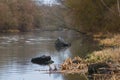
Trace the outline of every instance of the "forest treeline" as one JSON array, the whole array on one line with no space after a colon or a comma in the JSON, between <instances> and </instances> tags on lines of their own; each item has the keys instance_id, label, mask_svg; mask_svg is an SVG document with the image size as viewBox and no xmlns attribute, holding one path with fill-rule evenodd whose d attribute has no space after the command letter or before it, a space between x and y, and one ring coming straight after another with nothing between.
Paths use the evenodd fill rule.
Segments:
<instances>
[{"instance_id":1,"label":"forest treeline","mask_svg":"<svg viewBox=\"0 0 120 80\"><path fill-rule=\"evenodd\" d=\"M36 27L40 27L40 18L39 20L40 15L40 11L38 6L34 1L30 0L0 0L0 32L16 32L16 31L18 32L29 31Z\"/></svg>"},{"instance_id":2,"label":"forest treeline","mask_svg":"<svg viewBox=\"0 0 120 80\"><path fill-rule=\"evenodd\" d=\"M102 32L100 31L105 32L120 32L120 4L119 0L61 0L61 1L69 10L69 14L73 15L72 18L71 22L73 27L77 27L76 28L86 32Z\"/></svg>"},{"instance_id":3,"label":"forest treeline","mask_svg":"<svg viewBox=\"0 0 120 80\"><path fill-rule=\"evenodd\" d=\"M120 4L119 0L56 0L60 3L61 1L61 5L55 5L55 4L51 6L47 5L42 5L38 4L33 0L0 0L0 32L11 32L18 31L20 32L33 30L34 28L38 28L40 27L50 29L54 28L55 29L56 27L61 29L62 28L69 27L69 28L78 30L82 32L120 32Z\"/></svg>"}]
</instances>

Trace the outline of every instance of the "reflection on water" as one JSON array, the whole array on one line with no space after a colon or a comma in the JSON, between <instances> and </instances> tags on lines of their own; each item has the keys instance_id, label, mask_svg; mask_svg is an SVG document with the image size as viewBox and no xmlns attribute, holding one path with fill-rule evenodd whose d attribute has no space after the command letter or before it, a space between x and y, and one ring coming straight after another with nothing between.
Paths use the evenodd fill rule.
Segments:
<instances>
[{"instance_id":1,"label":"reflection on water","mask_svg":"<svg viewBox=\"0 0 120 80\"><path fill-rule=\"evenodd\" d=\"M23 33L21 34L1 34L0 37L0 80L49 80L70 80L69 77L67 77L61 74L46 74L43 72L38 71L41 70L48 70L49 67L47 66L42 66L30 63L31 59L32 58L37 57L44 54L49 55L50 55L55 63L53 64L59 64L63 62L67 57L72 57L78 55L82 56L83 55L92 48L88 46L88 41L84 43L83 41L86 41L79 34L72 31L66 31L68 32L62 31L56 31L52 32L46 31L43 32ZM63 37L65 40L72 43L72 46L69 48L58 52L55 48L54 43L55 41L59 36ZM94 46L92 43L92 47L94 47ZM76 80L76 77L75 79L72 80ZM78 78L79 80L79 77Z\"/></svg>"}]
</instances>

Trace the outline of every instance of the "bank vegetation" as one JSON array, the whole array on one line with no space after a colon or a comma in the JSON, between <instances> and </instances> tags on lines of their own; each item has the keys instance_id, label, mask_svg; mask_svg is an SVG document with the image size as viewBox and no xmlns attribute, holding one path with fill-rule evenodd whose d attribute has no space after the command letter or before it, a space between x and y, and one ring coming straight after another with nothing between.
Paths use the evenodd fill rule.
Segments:
<instances>
[{"instance_id":1,"label":"bank vegetation","mask_svg":"<svg viewBox=\"0 0 120 80\"><path fill-rule=\"evenodd\" d=\"M20 32L29 31L36 27L40 27L40 13L39 6L32 0L0 0L0 32Z\"/></svg>"},{"instance_id":2,"label":"bank vegetation","mask_svg":"<svg viewBox=\"0 0 120 80\"><path fill-rule=\"evenodd\" d=\"M120 7L119 3L120 4L119 0L60 0L62 4L66 6L69 10L68 15L72 15L71 21L68 23L70 23L72 27L76 28L84 32L93 32L91 33L106 32L104 33L109 32L120 32L120 26L119 28L120 22Z\"/></svg>"}]
</instances>

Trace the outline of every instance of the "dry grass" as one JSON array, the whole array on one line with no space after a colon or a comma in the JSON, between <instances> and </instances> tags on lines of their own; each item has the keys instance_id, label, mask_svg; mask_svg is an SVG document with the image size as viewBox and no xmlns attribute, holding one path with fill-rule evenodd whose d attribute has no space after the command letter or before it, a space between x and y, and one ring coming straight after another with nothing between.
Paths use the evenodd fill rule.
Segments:
<instances>
[{"instance_id":1,"label":"dry grass","mask_svg":"<svg viewBox=\"0 0 120 80\"><path fill-rule=\"evenodd\" d=\"M76 57L73 58L75 59L68 58L61 64L60 73L62 71L63 72L71 74L72 72L72 74L75 73L86 73L87 71L87 65L84 61L83 59L78 56Z\"/></svg>"},{"instance_id":2,"label":"dry grass","mask_svg":"<svg viewBox=\"0 0 120 80\"><path fill-rule=\"evenodd\" d=\"M95 51L89 55L88 56L86 60L89 64L90 63L105 62L111 60L115 62L113 63L117 63L120 67L120 34L113 34L115 35L111 34L108 34L103 36L103 34L98 34L100 35L94 35L94 39L98 41L101 46L102 44L103 48L103 49L99 51ZM100 75L99 74L95 75L93 80L120 80L120 74L119 73L117 74L110 74L112 75L108 74L104 74ZM100 38L103 37L105 38ZM108 47L111 46L113 47Z\"/></svg>"},{"instance_id":3,"label":"dry grass","mask_svg":"<svg viewBox=\"0 0 120 80\"><path fill-rule=\"evenodd\" d=\"M120 34L115 34L117 35L112 35L112 37L111 38L107 38L102 40L100 40L100 44L102 45L111 46L120 46Z\"/></svg>"},{"instance_id":4,"label":"dry grass","mask_svg":"<svg viewBox=\"0 0 120 80\"><path fill-rule=\"evenodd\" d=\"M83 59L79 57L75 57L74 59L69 58L64 61L62 65L61 63L61 67L60 72L68 73L72 74L70 73L82 73L86 71L81 71L85 69L88 70L85 68L88 68L87 64L88 65L92 63L105 62L109 61L113 61L115 64L115 65L119 66L119 67L116 68L119 68L118 71L120 68L120 38L120 34L117 35L107 36L107 38L101 39L96 36L97 37L99 42L100 42L100 45L110 46L114 46L112 47L105 47L101 50L99 51L95 51L89 55L88 56L86 59ZM119 73L114 73L114 72L110 74L93 74L92 78L94 78L91 80L120 80L120 73L118 72ZM78 62L77 64L72 62L76 61ZM113 47L116 46L118 47Z\"/></svg>"},{"instance_id":5,"label":"dry grass","mask_svg":"<svg viewBox=\"0 0 120 80\"><path fill-rule=\"evenodd\" d=\"M105 34L100 33L98 34L93 36L95 40L97 40L98 41L100 46L102 45L103 49L102 47L102 50L98 51L94 51L92 54L88 55L87 61L92 62L99 62L109 60L113 60L119 62L120 60L120 34L109 34L111 33Z\"/></svg>"},{"instance_id":6,"label":"dry grass","mask_svg":"<svg viewBox=\"0 0 120 80\"><path fill-rule=\"evenodd\" d=\"M108 74L110 75L106 74L99 74L95 75L92 76L94 76L93 79L94 80L120 80L120 74L110 74L112 75Z\"/></svg>"},{"instance_id":7,"label":"dry grass","mask_svg":"<svg viewBox=\"0 0 120 80\"><path fill-rule=\"evenodd\" d=\"M107 48L109 49L104 49L100 51L95 51L91 54L87 56L89 57L86 59L88 62L101 62L109 60L111 60L115 61L120 62L120 48L114 48L116 49Z\"/></svg>"}]
</instances>

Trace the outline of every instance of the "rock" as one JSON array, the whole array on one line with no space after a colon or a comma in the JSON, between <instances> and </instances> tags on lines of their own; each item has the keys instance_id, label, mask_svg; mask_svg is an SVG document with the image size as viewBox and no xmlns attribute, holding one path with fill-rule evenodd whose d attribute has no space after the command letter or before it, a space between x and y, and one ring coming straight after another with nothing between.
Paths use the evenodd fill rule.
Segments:
<instances>
[{"instance_id":1,"label":"rock","mask_svg":"<svg viewBox=\"0 0 120 80\"><path fill-rule=\"evenodd\" d=\"M111 67L106 63L96 63L88 65L88 71L89 75L95 74L106 73L107 71L105 70ZM105 69L101 71L100 70L100 69Z\"/></svg>"},{"instance_id":2,"label":"rock","mask_svg":"<svg viewBox=\"0 0 120 80\"><path fill-rule=\"evenodd\" d=\"M60 37L56 40L55 45L55 46L58 51L66 47L72 46L71 45L71 44L66 42Z\"/></svg>"},{"instance_id":3,"label":"rock","mask_svg":"<svg viewBox=\"0 0 120 80\"><path fill-rule=\"evenodd\" d=\"M93 74L105 74L118 73L120 72L120 68L119 64L115 63L116 62L112 63L108 63L104 62L105 63L100 63L90 64L88 67L88 72L90 75Z\"/></svg>"},{"instance_id":4,"label":"rock","mask_svg":"<svg viewBox=\"0 0 120 80\"><path fill-rule=\"evenodd\" d=\"M51 64L55 61L52 61L50 56L43 55L43 56L35 58L32 58L31 61L33 63L43 65Z\"/></svg>"}]
</instances>

